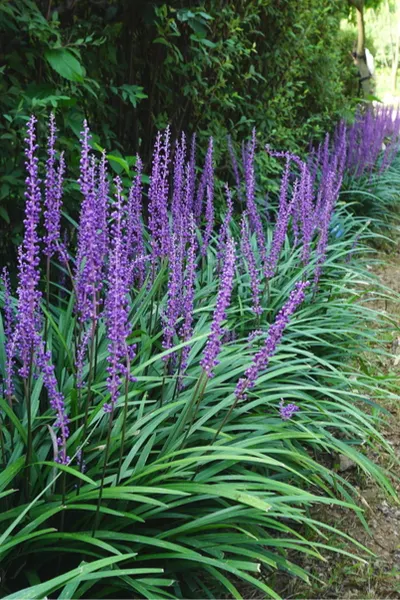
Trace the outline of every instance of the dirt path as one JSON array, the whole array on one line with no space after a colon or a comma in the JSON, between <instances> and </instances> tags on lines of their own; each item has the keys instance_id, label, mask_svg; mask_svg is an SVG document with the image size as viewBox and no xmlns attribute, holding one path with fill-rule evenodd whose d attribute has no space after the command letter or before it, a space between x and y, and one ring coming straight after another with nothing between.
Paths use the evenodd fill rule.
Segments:
<instances>
[{"instance_id":1,"label":"dirt path","mask_svg":"<svg viewBox=\"0 0 400 600\"><path fill-rule=\"evenodd\" d=\"M329 521L368 548L376 555L366 564L361 564L349 558L334 554L329 555L327 564L311 563L309 567L312 574L316 577L311 587L300 589L286 590L285 598L330 599L336 600L400 598L400 505L386 498L384 494L374 483L349 472L349 477L354 478L360 492L370 530L370 535L353 513L340 509L330 509ZM400 294L400 251L389 255L381 255L383 265L371 267L382 283ZM389 402L385 407L391 415L385 420L381 431L400 461L400 406ZM393 373L398 372L400 381L400 335L394 328L388 337L387 349L394 356L380 361L377 366L378 372ZM370 458L392 473L392 484L400 495L400 465L388 455L370 454ZM400 305L393 302L375 301L375 307L385 311L400 323ZM348 549L342 543L341 548ZM348 547L349 552L355 549Z\"/></svg>"}]
</instances>

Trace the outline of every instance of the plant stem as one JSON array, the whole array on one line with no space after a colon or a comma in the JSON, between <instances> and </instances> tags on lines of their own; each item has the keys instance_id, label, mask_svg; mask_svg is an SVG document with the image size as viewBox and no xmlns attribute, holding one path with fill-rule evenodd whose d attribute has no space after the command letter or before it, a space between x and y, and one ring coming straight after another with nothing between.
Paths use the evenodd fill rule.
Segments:
<instances>
[{"instance_id":1,"label":"plant stem","mask_svg":"<svg viewBox=\"0 0 400 600\"><path fill-rule=\"evenodd\" d=\"M189 434L190 430L193 425L197 415L201 402L202 398L203 398L208 381L208 375L203 371L198 381L195 392L195 394L198 389L198 395L197 399L194 403L194 409L192 417L189 425L184 436L181 446L183 448ZM195 395L194 393L193 399L194 401Z\"/></svg>"},{"instance_id":2,"label":"plant stem","mask_svg":"<svg viewBox=\"0 0 400 600\"><path fill-rule=\"evenodd\" d=\"M89 365L88 388L85 406L85 412L83 425L82 440L81 449L82 447L79 469L82 470L83 463L84 459L84 441L86 436L88 424L89 408L91 401L91 389L93 378L93 363L94 353L95 337L96 323L97 325L96 314L92 321L92 327L90 348L89 357ZM79 495L80 488L81 484L81 480L79 478L77 490L77 495Z\"/></svg>"},{"instance_id":3,"label":"plant stem","mask_svg":"<svg viewBox=\"0 0 400 600\"><path fill-rule=\"evenodd\" d=\"M28 378L24 378L24 389L26 402L27 414L27 426L28 430L27 437L27 446L26 463L25 461L26 469L26 492L28 502L30 497L30 466L32 454L32 425L31 402L31 381L32 369L33 357L31 352Z\"/></svg>"},{"instance_id":4,"label":"plant stem","mask_svg":"<svg viewBox=\"0 0 400 600\"><path fill-rule=\"evenodd\" d=\"M92 533L92 537L94 537L99 524L100 508L104 486L104 483L107 465L109 455L111 436L113 418L114 410L114 404L112 404L111 413L110 411L109 419L107 436L103 467L102 476L98 499L97 506L93 528Z\"/></svg>"},{"instance_id":5,"label":"plant stem","mask_svg":"<svg viewBox=\"0 0 400 600\"><path fill-rule=\"evenodd\" d=\"M121 440L119 460L118 467L116 484L118 485L120 478L122 462L123 457L125 440L126 432L126 427L128 407L129 378L129 376L126 376L125 381L125 392L124 409L123 422L121 436ZM128 359L127 366L127 373L130 374L130 363Z\"/></svg>"}]
</instances>

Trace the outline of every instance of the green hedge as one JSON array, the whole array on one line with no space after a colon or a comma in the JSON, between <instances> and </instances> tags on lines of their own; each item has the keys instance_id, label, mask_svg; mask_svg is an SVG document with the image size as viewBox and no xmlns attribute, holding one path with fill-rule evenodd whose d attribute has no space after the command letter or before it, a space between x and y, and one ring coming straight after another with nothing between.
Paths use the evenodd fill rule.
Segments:
<instances>
[{"instance_id":1,"label":"green hedge","mask_svg":"<svg viewBox=\"0 0 400 600\"><path fill-rule=\"evenodd\" d=\"M47 0L17 0L0 4L0 52L1 56L0 107L3 118L0 124L0 220L9 233L3 236L1 253L8 253L11 239L18 241L21 224L20 212L24 175L21 146L25 121L32 112L40 116L55 109L62 134L61 144L73 162L80 129L85 115L100 138L94 140L117 156L128 158L139 151L148 163L155 130L170 121L174 132L181 129L197 132L201 138L213 133L219 142L228 133L243 138L255 125L261 138L278 147L298 149L326 130L345 106L349 64L347 50L340 41L339 21L348 4L342 0L323 3L318 0L175 0L168 2L141 0L82 0L76 3L68 0L52 3ZM74 192L71 188L67 208L72 212ZM124 169L122 163L113 161L116 171ZM219 163L222 169L228 163L225 156Z\"/></svg>"}]
</instances>

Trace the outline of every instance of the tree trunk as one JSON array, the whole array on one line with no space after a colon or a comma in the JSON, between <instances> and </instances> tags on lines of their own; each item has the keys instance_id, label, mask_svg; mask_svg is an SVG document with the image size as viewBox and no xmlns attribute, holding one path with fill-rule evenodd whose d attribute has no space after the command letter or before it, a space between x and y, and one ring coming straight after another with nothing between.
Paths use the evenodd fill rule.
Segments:
<instances>
[{"instance_id":1,"label":"tree trunk","mask_svg":"<svg viewBox=\"0 0 400 600\"><path fill-rule=\"evenodd\" d=\"M399 55L400 35L400 31L397 31L396 38L395 46L395 50L392 65L392 72L391 76L392 82L392 91L395 92L397 88L397 73L399 62Z\"/></svg>"},{"instance_id":2,"label":"tree trunk","mask_svg":"<svg viewBox=\"0 0 400 600\"><path fill-rule=\"evenodd\" d=\"M364 0L349 0L350 5L354 6L356 11L357 25L357 31L358 33L357 38L356 55L354 60L359 71L361 87L364 97L371 96L373 92L373 88L371 78L371 73L370 73L366 62L365 47L365 35L364 12Z\"/></svg>"}]
</instances>

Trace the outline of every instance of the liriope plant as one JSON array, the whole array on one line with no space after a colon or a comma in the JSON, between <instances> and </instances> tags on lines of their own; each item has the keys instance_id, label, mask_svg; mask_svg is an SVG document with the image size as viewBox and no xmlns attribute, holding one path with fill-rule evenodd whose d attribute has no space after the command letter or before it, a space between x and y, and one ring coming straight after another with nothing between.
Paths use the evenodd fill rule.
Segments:
<instances>
[{"instance_id":1,"label":"liriope plant","mask_svg":"<svg viewBox=\"0 0 400 600\"><path fill-rule=\"evenodd\" d=\"M213 146L211 139L201 175L196 174L194 143L181 136L172 149L169 129L157 136L149 188L143 191L142 165L139 156L130 190L124 190L121 179L109 180L105 155L97 159L90 147L90 132L84 124L79 184L83 198L73 248L65 244L60 211L65 165L55 150L55 122L51 120L43 194L39 171L34 117L28 124L25 234L19 255L17 295L12 295L7 272L3 276L3 312L0 324L0 357L4 393L1 399L0 550L2 570L1 591L6 598L140 597L151 598L242 597L238 580L253 585L269 597L279 597L268 577L276 570L308 580L306 571L293 562L291 550L322 559L332 532L350 539L331 525L314 520L311 508L317 504L349 506L362 521L357 489L321 457L345 455L390 494L394 494L386 474L369 460L363 448L367 445L391 451L377 429L381 383L371 374L357 370L355 363L362 352L382 352L376 341L382 317L364 302L363 285L372 279L357 257L367 235L366 223L351 216L339 196L345 166L346 130L341 131L341 142L307 163L288 153L273 153L285 162L275 216L267 219L260 207L254 165L256 134L243 148L243 182L236 164L236 191L225 188L226 208L214 185ZM362 560L367 550L354 540L354 555ZM396 398L388 377L384 394ZM316 532L312 540L304 536L307 528ZM148 204L145 216L142 205L145 193Z\"/></svg>"}]
</instances>

